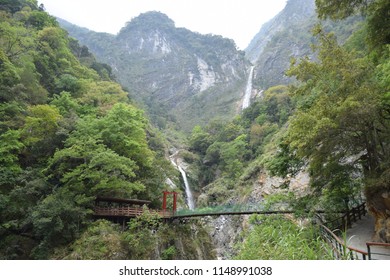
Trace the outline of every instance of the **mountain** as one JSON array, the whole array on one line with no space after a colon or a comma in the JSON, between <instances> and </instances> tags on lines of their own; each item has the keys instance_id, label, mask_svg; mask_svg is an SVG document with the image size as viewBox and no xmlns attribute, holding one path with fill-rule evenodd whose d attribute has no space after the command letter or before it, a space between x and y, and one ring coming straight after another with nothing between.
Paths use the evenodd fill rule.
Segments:
<instances>
[{"instance_id":1,"label":"mountain","mask_svg":"<svg viewBox=\"0 0 390 280\"><path fill-rule=\"evenodd\" d=\"M246 57L255 65L254 78L253 83L255 87L263 89L282 84L288 84L293 80L285 74L290 65L291 57L298 58L306 56L316 58L310 46L316 41L310 32L320 22L317 17L315 0L288 0L286 6L278 15L262 26L258 34L257 33L246 49ZM345 42L352 32L357 29L357 25L361 22L362 18L358 16L354 16L345 20L334 22L329 20L321 22L323 28L327 31L335 32L340 42Z\"/></svg>"},{"instance_id":2,"label":"mountain","mask_svg":"<svg viewBox=\"0 0 390 280\"><path fill-rule=\"evenodd\" d=\"M300 57L311 54L310 46L312 42L312 36L310 36L310 31L313 27L316 21L315 4L315 0L289 0L283 10L274 18L262 26L259 32L250 43L246 50L247 56L255 65L253 86L264 89L280 84L287 84L292 80L284 74L290 64L290 57Z\"/></svg>"},{"instance_id":3,"label":"mountain","mask_svg":"<svg viewBox=\"0 0 390 280\"><path fill-rule=\"evenodd\" d=\"M132 96L146 104L150 114L160 127L165 127L168 120L174 120L181 130L190 131L194 125L203 124L216 117L229 118L237 113L245 89L245 85L249 71L249 63L246 59L244 52L238 51L235 44L232 40L213 35L204 35L192 32L184 28L176 28L174 22L164 14L157 12L149 12L140 15L127 23L116 36L104 33L97 33L60 20L60 24L74 37L84 44L97 56L99 60L110 65L119 82L129 90Z\"/></svg>"},{"instance_id":4,"label":"mountain","mask_svg":"<svg viewBox=\"0 0 390 280\"><path fill-rule=\"evenodd\" d=\"M287 3L285 8L276 16L268 22L263 25L260 30L255 36L250 43L246 49L247 57L254 63L259 59L260 55L262 55L268 43L273 40L276 35L281 33L288 29L292 30L291 29L297 25L303 27L304 23L312 21L315 14L315 0L304 0L294 1L290 0ZM302 31L298 33L303 33Z\"/></svg>"}]
</instances>

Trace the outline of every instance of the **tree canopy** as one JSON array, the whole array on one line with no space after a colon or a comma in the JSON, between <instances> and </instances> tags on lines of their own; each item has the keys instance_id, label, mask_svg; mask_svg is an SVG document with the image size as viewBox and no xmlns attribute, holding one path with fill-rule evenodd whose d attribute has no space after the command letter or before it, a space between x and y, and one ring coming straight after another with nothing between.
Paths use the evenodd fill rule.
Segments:
<instances>
[{"instance_id":1,"label":"tree canopy","mask_svg":"<svg viewBox=\"0 0 390 280\"><path fill-rule=\"evenodd\" d=\"M133 105L126 92L113 80L108 66L98 63L88 50L69 37L52 16L48 15L34 0L1 0L0 5L0 199L0 259L36 258L43 259L50 257L54 249L74 242L90 224L94 198L101 195L149 199L158 204L161 190L164 186L166 164L161 153L153 152L149 140L153 141L153 147L162 147L161 139L155 136L142 110Z\"/></svg>"}]
</instances>

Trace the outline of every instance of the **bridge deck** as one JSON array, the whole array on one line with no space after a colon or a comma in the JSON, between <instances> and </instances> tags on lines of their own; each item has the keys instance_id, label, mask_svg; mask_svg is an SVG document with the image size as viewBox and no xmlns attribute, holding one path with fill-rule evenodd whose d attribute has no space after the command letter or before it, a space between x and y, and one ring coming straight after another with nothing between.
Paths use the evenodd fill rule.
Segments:
<instances>
[{"instance_id":1,"label":"bridge deck","mask_svg":"<svg viewBox=\"0 0 390 280\"><path fill-rule=\"evenodd\" d=\"M167 219L171 218L175 219L199 217L230 215L228 216L237 215L265 214L267 215L278 214L293 214L293 211L262 211L258 210L242 211L215 212L203 213L195 213L175 214L170 211L152 210L148 209L147 211L152 214L156 214L163 218ZM145 210L143 208L135 207L102 207L96 206L94 209L94 215L98 217L136 217L142 215Z\"/></svg>"}]
</instances>

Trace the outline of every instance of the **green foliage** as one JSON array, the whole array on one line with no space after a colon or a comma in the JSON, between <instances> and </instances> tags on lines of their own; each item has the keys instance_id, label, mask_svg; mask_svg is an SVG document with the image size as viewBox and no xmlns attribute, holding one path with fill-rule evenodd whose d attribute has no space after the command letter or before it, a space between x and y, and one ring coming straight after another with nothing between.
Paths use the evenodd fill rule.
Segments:
<instances>
[{"instance_id":1,"label":"green foliage","mask_svg":"<svg viewBox=\"0 0 390 280\"><path fill-rule=\"evenodd\" d=\"M117 260L126 259L126 254L127 254L122 237L117 225L115 225L105 220L98 220L90 224L87 229L70 247L67 251L65 256L60 254L61 251L57 252L56 258L76 260Z\"/></svg>"},{"instance_id":2,"label":"green foliage","mask_svg":"<svg viewBox=\"0 0 390 280\"><path fill-rule=\"evenodd\" d=\"M268 260L312 260L331 259L324 245L315 229L309 225L302 227L299 226L292 221L280 216L275 216L261 217L254 214L250 221L254 228L248 232L244 239L244 241L238 248L239 252L235 259L240 260L253 260L257 259Z\"/></svg>"},{"instance_id":3,"label":"green foliage","mask_svg":"<svg viewBox=\"0 0 390 280\"><path fill-rule=\"evenodd\" d=\"M0 10L12 13L15 13L21 10L24 6L28 6L28 7L37 9L37 1L33 0L1 0L0 3Z\"/></svg>"},{"instance_id":4,"label":"green foliage","mask_svg":"<svg viewBox=\"0 0 390 280\"><path fill-rule=\"evenodd\" d=\"M16 68L11 63L8 58L1 49L0 52L0 89L2 93L1 93L0 97L2 102L12 100L12 97L9 96L12 91L11 90L14 85L19 82L20 77L18 75L16 71Z\"/></svg>"},{"instance_id":5,"label":"green foliage","mask_svg":"<svg viewBox=\"0 0 390 280\"><path fill-rule=\"evenodd\" d=\"M209 135L208 133L203 130L200 126L195 126L192 131L191 138L190 136L189 143L190 145L193 150L201 154L205 154L206 151L210 144Z\"/></svg>"},{"instance_id":6,"label":"green foliage","mask_svg":"<svg viewBox=\"0 0 390 280\"><path fill-rule=\"evenodd\" d=\"M316 0L317 9L320 18L325 18L329 17L333 19L343 19L359 12L364 13L367 17L368 41L372 49L380 50L381 52L383 46L390 43L390 26L389 13L390 5L389 1L383 0L376 0L372 1L366 0L341 0L343 1L335 0Z\"/></svg>"},{"instance_id":7,"label":"green foliage","mask_svg":"<svg viewBox=\"0 0 390 280\"><path fill-rule=\"evenodd\" d=\"M320 18L330 17L333 19L340 19L345 18L352 15L356 13L360 10L366 9L371 1L367 0L316 0L317 11Z\"/></svg>"},{"instance_id":8,"label":"green foliage","mask_svg":"<svg viewBox=\"0 0 390 280\"><path fill-rule=\"evenodd\" d=\"M152 214L145 210L143 214L135 219L130 220L129 225L129 230L125 232L124 239L128 246L130 252L131 259L135 259L139 260L146 259L150 259L156 246L158 242L158 238L154 230L158 227L162 226L160 216Z\"/></svg>"},{"instance_id":9,"label":"green foliage","mask_svg":"<svg viewBox=\"0 0 390 280\"><path fill-rule=\"evenodd\" d=\"M89 236L99 236L98 232L108 228L107 224L88 225L91 219L93 201L97 195L102 194L149 199L157 205L166 176L167 162L163 160L164 152L154 153L149 146L149 140L155 149L162 149L161 139L154 135L142 111L129 104L128 94L116 83L111 80L111 69L107 65L99 64L87 49L83 49L60 28L54 18L49 15L33 0L10 1L4 0L0 2L0 199L0 259L16 259L25 258L48 259L56 251L54 257L85 258L113 258L106 249L92 253L81 254L79 248L90 242ZM71 243L74 256L64 249ZM74 242L84 232L78 244ZM123 246L122 241L113 245Z\"/></svg>"},{"instance_id":10,"label":"green foliage","mask_svg":"<svg viewBox=\"0 0 390 280\"><path fill-rule=\"evenodd\" d=\"M168 247L166 250L165 249L162 253L162 260L173 260L176 255L177 255L177 251L175 247L173 246Z\"/></svg>"},{"instance_id":11,"label":"green foliage","mask_svg":"<svg viewBox=\"0 0 390 280\"><path fill-rule=\"evenodd\" d=\"M298 173L301 169L304 164L302 160L295 155L290 146L286 140L282 140L279 144L277 152L271 158L267 159L265 165L270 172L271 175L275 175L285 177L288 175L294 175Z\"/></svg>"},{"instance_id":12,"label":"green foliage","mask_svg":"<svg viewBox=\"0 0 390 280\"><path fill-rule=\"evenodd\" d=\"M30 216L36 237L42 240L40 244L33 251L33 256L38 259L46 259L52 251L55 246L64 245L74 240L79 234L87 215L92 213L84 205L91 203L91 199L87 198L83 195L75 195L65 190L61 190L49 195L39 204L35 207Z\"/></svg>"},{"instance_id":13,"label":"green foliage","mask_svg":"<svg viewBox=\"0 0 390 280\"><path fill-rule=\"evenodd\" d=\"M287 86L278 86L269 89L264 94L262 99L255 102L239 116L231 122L225 123L215 121L211 122L204 128L198 126L194 127L192 134L189 140L190 150L198 154L199 157L198 166L201 175L200 180L201 185L211 185L207 188L207 192L210 196L219 200L226 198L229 193L227 189L237 185L237 180L241 177L244 181L254 175L253 172L248 172L247 169L251 162L257 158L262 156L267 145L269 145L273 138L287 122L289 116L292 114L295 104L289 95ZM254 168L258 171L258 167Z\"/></svg>"},{"instance_id":14,"label":"green foliage","mask_svg":"<svg viewBox=\"0 0 390 280\"><path fill-rule=\"evenodd\" d=\"M58 109L49 105L37 105L29 108L28 115L25 120L25 124L23 128L22 135L24 141L26 145L33 145L49 137L53 137L58 129L59 123L62 117L59 112Z\"/></svg>"},{"instance_id":15,"label":"green foliage","mask_svg":"<svg viewBox=\"0 0 390 280\"><path fill-rule=\"evenodd\" d=\"M19 164L18 159L18 154L24 146L19 140L19 136L20 136L18 131L10 130L0 135L0 186L10 185L14 184L15 180L22 170Z\"/></svg>"},{"instance_id":16,"label":"green foliage","mask_svg":"<svg viewBox=\"0 0 390 280\"><path fill-rule=\"evenodd\" d=\"M383 172L382 166L389 152L388 145L389 125L385 120L387 115L382 104L383 92L375 80L375 66L367 57L363 58L357 56L352 52L348 52L338 45L333 35L325 35L319 27L318 31L320 43L319 49L319 62L311 62L307 59L303 60L297 65L293 65L289 73L297 78L302 83L293 90L294 95L300 98L299 109L292 119L289 128L289 135L290 147L300 157L305 157L308 161L313 185L317 190L325 188L332 194L328 196L335 198L334 203L341 201L347 201L357 194L356 187L360 181L355 179L363 172L366 178L375 178Z\"/></svg>"},{"instance_id":17,"label":"green foliage","mask_svg":"<svg viewBox=\"0 0 390 280\"><path fill-rule=\"evenodd\" d=\"M78 139L72 136L68 139L68 143L64 149L57 151L49 163L50 176L54 182L59 182L79 193L87 193L92 196L94 195L111 193L109 195L120 194L129 196L143 190L145 187L136 181L136 176L134 172L137 167L135 162L130 159L120 155L109 149L98 140L92 138Z\"/></svg>"},{"instance_id":18,"label":"green foliage","mask_svg":"<svg viewBox=\"0 0 390 280\"><path fill-rule=\"evenodd\" d=\"M149 148L146 139L146 134L145 130L147 122L143 115L143 112L129 105L121 104L117 104L108 112L107 116L101 119L98 125L103 141L108 147L119 154L131 159L135 161L140 168L150 168L153 158L153 154Z\"/></svg>"}]
</instances>

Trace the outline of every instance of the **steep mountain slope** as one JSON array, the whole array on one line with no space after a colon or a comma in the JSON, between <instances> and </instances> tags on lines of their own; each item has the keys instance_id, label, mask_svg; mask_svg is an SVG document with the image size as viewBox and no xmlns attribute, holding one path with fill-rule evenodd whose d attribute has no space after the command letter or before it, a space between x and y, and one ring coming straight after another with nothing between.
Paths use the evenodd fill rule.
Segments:
<instances>
[{"instance_id":1,"label":"steep mountain slope","mask_svg":"<svg viewBox=\"0 0 390 280\"><path fill-rule=\"evenodd\" d=\"M233 41L219 36L198 34L183 28L176 28L174 22L165 15L158 12L147 12L132 20L115 36L85 30L61 21L62 26L69 31L70 35L79 40L94 52L100 60L110 65L118 79L124 86L130 88L133 95L147 104L151 115L155 115L160 126L164 127L169 116L178 122L181 129L191 130L194 125L204 123L217 116L228 118L236 114L245 88L245 84L249 71L249 63L246 59L243 52L238 51Z\"/></svg>"},{"instance_id":2,"label":"steep mountain slope","mask_svg":"<svg viewBox=\"0 0 390 280\"><path fill-rule=\"evenodd\" d=\"M270 41L274 39L275 35L295 26L298 25L302 27L305 22L312 21L315 14L315 0L305 0L293 1L289 0L287 3L285 8L276 16L268 22L262 26L258 34L257 33L246 49L247 57L254 63L257 61L264 51L267 45ZM306 32L300 31L301 34Z\"/></svg>"},{"instance_id":3,"label":"steep mountain slope","mask_svg":"<svg viewBox=\"0 0 390 280\"><path fill-rule=\"evenodd\" d=\"M306 56L315 57L311 47L315 40L311 33L312 29L319 22L316 11L315 0L289 0L284 9L275 17L267 23L263 25L259 32L253 39L245 51L248 59L255 65L255 71L253 85L258 88L265 89L276 85L289 83L293 80L285 74L290 65L290 61L292 57L297 58ZM356 25L361 21L361 17L355 16L342 21L333 22L327 21L320 22L327 31L335 32L340 42L344 42L352 33L356 29Z\"/></svg>"},{"instance_id":4,"label":"steep mountain slope","mask_svg":"<svg viewBox=\"0 0 390 280\"><path fill-rule=\"evenodd\" d=\"M310 46L311 40L310 32L316 21L314 0L291 0L287 2L285 9L269 22L263 26L259 33L254 38L246 50L251 61L255 63L254 85L263 89L280 84L286 84L291 80L284 73L289 66L290 56L299 57L311 54Z\"/></svg>"}]
</instances>

